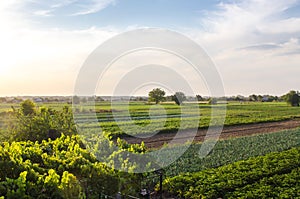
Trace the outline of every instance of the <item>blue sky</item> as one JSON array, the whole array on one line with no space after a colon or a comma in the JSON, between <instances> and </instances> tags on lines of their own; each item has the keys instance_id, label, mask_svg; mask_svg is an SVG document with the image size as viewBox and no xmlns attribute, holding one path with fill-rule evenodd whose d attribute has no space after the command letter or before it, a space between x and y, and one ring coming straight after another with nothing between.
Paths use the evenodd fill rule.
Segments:
<instances>
[{"instance_id":1,"label":"blue sky","mask_svg":"<svg viewBox=\"0 0 300 199\"><path fill-rule=\"evenodd\" d=\"M300 0L230 0L226 1L216 0L191 0L187 1L179 0L89 0L85 1L73 0L12 0L0 2L0 51L2 59L0 61L0 95L72 95L76 78L81 66L92 51L103 42L122 32L144 27L154 27L165 28L177 31L189 37L203 47L215 64L222 78L226 95L249 95L253 93L281 95L291 89L300 90L300 82L299 78L300 70ZM106 87L101 94L110 94L111 87ZM199 90L199 93L208 94L204 91Z\"/></svg>"},{"instance_id":2,"label":"blue sky","mask_svg":"<svg viewBox=\"0 0 300 199\"><path fill-rule=\"evenodd\" d=\"M42 3L37 3L33 2L27 5L28 15L36 14L35 20L43 22L45 26L51 27L76 28L80 27L83 28L87 28L91 26L98 26L102 27L109 26L113 26L123 28L134 25L141 26L178 28L179 27L194 27L199 25L199 18L207 11L214 9L219 1L213 0L207 1L191 0L187 2L182 0L132 0L117 0L113 1L101 1L106 3L106 7L98 11L89 9L94 6L94 3L85 3L90 1L78 1L72 4L55 8L50 8L58 4L56 3L51 3L42 1ZM40 17L44 15L44 19ZM88 7L84 7L85 4Z\"/></svg>"},{"instance_id":3,"label":"blue sky","mask_svg":"<svg viewBox=\"0 0 300 199\"><path fill-rule=\"evenodd\" d=\"M53 0L47 1L27 1L19 11L24 13L26 17L30 18L38 23L39 27L43 27L47 28L51 27L69 29L87 28L93 26L103 27L110 26L121 28L125 28L129 26L165 27L176 28L186 27L199 28L201 25L201 18L204 18L211 13L219 11L223 5L240 5L248 1L240 1L202 0L190 0L187 2L183 0L96 0L90 0L86 1L70 0L57 1ZM283 18L300 17L300 5L297 1L293 1L293 5L286 8L280 13L273 13L278 14Z\"/></svg>"}]
</instances>

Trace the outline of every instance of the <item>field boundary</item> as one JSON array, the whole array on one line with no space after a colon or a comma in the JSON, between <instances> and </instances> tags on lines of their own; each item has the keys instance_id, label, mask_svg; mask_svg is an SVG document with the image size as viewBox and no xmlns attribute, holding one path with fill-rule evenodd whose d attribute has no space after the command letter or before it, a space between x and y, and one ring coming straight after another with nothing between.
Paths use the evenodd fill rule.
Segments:
<instances>
[{"instance_id":1,"label":"field boundary","mask_svg":"<svg viewBox=\"0 0 300 199\"><path fill-rule=\"evenodd\" d=\"M272 122L267 122L251 124L247 124L228 126L224 126L223 130L220 136L220 139L227 139L236 137L240 137L253 135L263 133L270 133L277 132L282 130L286 130L293 129L300 127L300 119L291 119L289 120L280 121ZM183 141L190 137L194 134L195 130L188 129L181 131L181 136L174 141L175 132L163 133L159 133L149 138L137 138L130 136L122 136L120 137L128 142L128 143L133 144L144 142L147 147L152 148L158 148L171 141L177 144L184 144ZM203 142L207 132L207 128L205 129L198 129L197 133L194 139L194 142Z\"/></svg>"}]
</instances>

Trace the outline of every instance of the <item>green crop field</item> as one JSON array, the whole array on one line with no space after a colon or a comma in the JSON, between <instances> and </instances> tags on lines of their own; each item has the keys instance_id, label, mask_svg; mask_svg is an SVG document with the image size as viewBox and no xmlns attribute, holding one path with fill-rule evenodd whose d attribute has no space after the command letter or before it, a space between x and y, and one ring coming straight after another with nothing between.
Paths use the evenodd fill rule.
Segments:
<instances>
[{"instance_id":1,"label":"green crop field","mask_svg":"<svg viewBox=\"0 0 300 199\"><path fill-rule=\"evenodd\" d=\"M131 135L134 134L150 133L155 131L170 132L180 129L198 128L207 128L211 120L211 116L212 108L214 108L217 117L222 117L218 113L223 114L223 111L226 107L226 117L224 125L228 126L233 125L256 123L274 121L280 121L300 117L300 108L296 107L291 107L284 103L247 103L243 104L237 103L230 103L226 105L220 105L192 104L186 104L181 107L174 104L163 104L158 107L141 103L131 103L129 106L129 111L130 115L127 114L126 106L121 104L113 107L117 109L113 109L107 104L96 104L97 117L103 131L110 133L113 135L120 135L124 134L124 127ZM86 121L88 114L83 112L76 115L79 121ZM88 123L84 126L91 129L95 128L99 128L98 124L92 123ZM151 120L149 116L149 109L151 109ZM108 112L98 112L101 110L105 110ZM136 126L141 127L146 127L144 128L136 128Z\"/></svg>"},{"instance_id":2,"label":"green crop field","mask_svg":"<svg viewBox=\"0 0 300 199\"><path fill-rule=\"evenodd\" d=\"M194 172L209 168L213 168L228 164L245 159L262 155L272 152L278 152L290 149L291 148L300 146L300 129L296 129L294 130L288 130L267 134L260 134L252 136L235 138L231 139L222 140L217 143L209 154L209 155L204 158L199 157L199 152L202 145L201 143L196 144L192 144L185 153L172 164L165 169L166 176L175 176L181 174L181 173ZM178 153L183 150L182 146L171 147L160 152L166 154L163 159L159 160L162 162L168 161L168 154L174 154Z\"/></svg>"},{"instance_id":3,"label":"green crop field","mask_svg":"<svg viewBox=\"0 0 300 199\"><path fill-rule=\"evenodd\" d=\"M181 124L181 129L198 128L207 128L210 122L212 109L216 111L216 118L221 117L222 111L226 108L225 126L295 119L300 118L300 108L277 102L267 103L256 102L250 103L233 103L213 105L193 103L187 103L181 106L170 103L164 103L160 105L149 104L141 102L133 102L127 107L125 103L117 102L113 107L107 102L102 102L92 106L83 107L78 106L72 111L63 107L71 105L64 103L55 103L37 104L37 111L29 116L19 111L10 114L13 105L17 110L20 104L2 104L0 108L1 125L0 164L2 170L0 178L0 197L9 198L35 198L40 195L46 197L69 198L100 198L114 195L118 191L138 198L141 185L153 190L160 179L152 173L134 174L135 169L141 168L140 160L127 164L130 160L125 156L126 152L137 153L146 153L153 149L148 149L142 144L129 144L119 139L116 143L106 137L99 144L104 162L109 162L110 168L99 160L84 147L80 136L73 135L77 132L73 120L73 113L77 121L86 128L88 133L96 133L100 131L99 126L110 135L140 134L148 133L153 131L168 132L175 132ZM165 194L185 198L198 198L202 196L209 198L237 198L241 197L264 198L271 197L294 198L299 195L299 164L300 128L292 130L287 130L273 133L219 140L209 154L203 158L199 158L199 152L203 144L199 143L192 144L183 155L171 164L163 168ZM169 153L179 153L185 148L184 144L168 148L161 148L159 161L161 166L169 162ZM46 139L50 129L65 133L59 137ZM133 173L119 172L113 165L124 164L125 168ZM92 117L95 110L98 122L88 123ZM115 144L119 149L112 154L106 153L114 149Z\"/></svg>"},{"instance_id":4,"label":"green crop field","mask_svg":"<svg viewBox=\"0 0 300 199\"><path fill-rule=\"evenodd\" d=\"M300 147L281 152L276 152L242 161L237 162L223 166L194 173L189 173L170 178L165 179L164 184L164 188L166 191L184 198L237 198L241 197L246 198L295 198L299 197L300 184L299 183L300 178L299 174L300 162Z\"/></svg>"},{"instance_id":5,"label":"green crop field","mask_svg":"<svg viewBox=\"0 0 300 199\"><path fill-rule=\"evenodd\" d=\"M172 103L164 103L159 106L142 102L131 102L128 107L125 102L114 102L113 106L108 102L97 102L95 106L86 106L74 108L76 115L76 121L84 127L94 131L98 131L100 123L101 130L113 135L123 135L129 131L131 135L156 132L172 132L180 129L207 128L212 120L211 113L213 108L216 113L215 118L222 117L226 108L225 126L256 123L286 120L296 118L300 118L300 107L292 107L283 102L261 103L263 102L239 103L232 103L216 105L212 105L193 103L188 103L182 106L178 106ZM37 106L43 106L50 107L56 110L60 109L64 106L71 106L64 103L44 103ZM11 110L11 106L19 107L19 104L2 104L0 107L0 113L6 112ZM98 123L90 122L92 110L96 112ZM9 119L2 114L0 121L1 126ZM217 115L219 111L221 115ZM123 132L125 128L127 132ZM151 114L148 113L150 109Z\"/></svg>"}]
</instances>

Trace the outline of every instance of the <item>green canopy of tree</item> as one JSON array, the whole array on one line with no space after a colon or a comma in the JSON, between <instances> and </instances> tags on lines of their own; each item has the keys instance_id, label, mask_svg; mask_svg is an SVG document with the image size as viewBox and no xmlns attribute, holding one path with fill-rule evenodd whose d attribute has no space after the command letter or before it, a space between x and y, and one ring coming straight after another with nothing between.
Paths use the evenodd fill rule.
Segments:
<instances>
[{"instance_id":1,"label":"green canopy of tree","mask_svg":"<svg viewBox=\"0 0 300 199\"><path fill-rule=\"evenodd\" d=\"M69 107L65 106L62 110L55 110L50 108L42 107L37 109L35 105L32 101L24 101L21 105L20 109L13 108L12 120L8 125L7 131L10 132L11 140L16 141L23 141L28 140L41 142L43 140L47 140L48 138L55 139L62 134L69 135L76 134L76 128L74 123L72 111Z\"/></svg>"},{"instance_id":2,"label":"green canopy of tree","mask_svg":"<svg viewBox=\"0 0 300 199\"><path fill-rule=\"evenodd\" d=\"M149 101L151 102L155 102L157 104L162 101L164 101L165 97L164 97L166 93L165 92L165 91L159 88L157 88L153 89L153 90L149 92L148 97L149 95Z\"/></svg>"}]
</instances>

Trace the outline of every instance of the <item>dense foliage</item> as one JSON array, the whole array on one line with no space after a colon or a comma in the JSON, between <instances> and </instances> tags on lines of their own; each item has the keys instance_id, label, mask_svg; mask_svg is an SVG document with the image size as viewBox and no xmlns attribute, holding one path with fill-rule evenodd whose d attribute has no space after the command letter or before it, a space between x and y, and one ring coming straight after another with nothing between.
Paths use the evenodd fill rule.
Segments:
<instances>
[{"instance_id":1,"label":"dense foliage","mask_svg":"<svg viewBox=\"0 0 300 199\"><path fill-rule=\"evenodd\" d=\"M276 152L250 159L233 163L228 165L193 173L189 173L170 178L165 179L164 184L164 189L168 192L184 198L235 198L239 197L252 198L270 198L274 197L279 198L294 198L299 196L300 184L300 174L299 170L300 164L300 147L281 152Z\"/></svg>"},{"instance_id":2,"label":"dense foliage","mask_svg":"<svg viewBox=\"0 0 300 199\"><path fill-rule=\"evenodd\" d=\"M49 138L54 139L58 138L61 134L70 135L76 134L76 128L73 119L73 115L71 109L65 105L61 110L55 110L51 108L43 107L39 108L35 108L35 104L28 100L22 103L20 110L13 107L13 111L11 114L11 120L8 126L7 132L8 130L11 135L11 140L18 141L24 141L28 140L40 142Z\"/></svg>"},{"instance_id":3,"label":"dense foliage","mask_svg":"<svg viewBox=\"0 0 300 199\"><path fill-rule=\"evenodd\" d=\"M300 128L295 130L283 131L275 133L265 134L261 134L252 136L223 140L219 141L214 147L212 151L204 158L199 157L199 152L202 146L201 143L191 145L187 151L179 158L172 164L165 169L165 174L170 177L178 175L182 173L191 172L195 172L203 170L209 168L213 168L232 163L237 161L267 154L271 152L278 152L290 149L290 148L300 146ZM163 153L168 154L172 153L175 154L183 150L183 146L177 146L170 149L166 149ZM169 160L167 155L166 158L159 161L163 162Z\"/></svg>"},{"instance_id":4,"label":"dense foliage","mask_svg":"<svg viewBox=\"0 0 300 199\"><path fill-rule=\"evenodd\" d=\"M28 141L16 142L9 143L5 142L0 145L0 196L5 196L8 198L56 198L97 198L101 195L113 195L120 191L124 194L135 194L139 192L140 186L140 180L143 176L132 173L122 172L113 169L114 164L122 163L130 171L134 171L135 165L125 165L124 163L129 160L121 156L124 151L130 151L135 153L145 151L142 145L130 145L119 139L118 143L120 150L107 157L106 162L113 162L109 167L104 164L99 162L89 151L83 148L78 136L67 136L63 135L55 140L43 140L41 143ZM111 140L109 144L112 145Z\"/></svg>"},{"instance_id":5,"label":"dense foliage","mask_svg":"<svg viewBox=\"0 0 300 199\"><path fill-rule=\"evenodd\" d=\"M156 88L154 89L151 91L150 91L148 95L149 95L149 101L151 102L155 102L157 104L165 99L165 97L164 97L166 93L165 92L165 91L160 88Z\"/></svg>"},{"instance_id":6,"label":"dense foliage","mask_svg":"<svg viewBox=\"0 0 300 199\"><path fill-rule=\"evenodd\" d=\"M28 99L24 101L20 104L21 106L20 111L22 114L27 116L28 115L32 115L36 113L36 106L33 101L32 101Z\"/></svg>"},{"instance_id":7,"label":"dense foliage","mask_svg":"<svg viewBox=\"0 0 300 199\"><path fill-rule=\"evenodd\" d=\"M24 142L3 143L0 147L0 165L1 169L0 174L0 195L10 198L80 198L88 195L91 198L96 197L102 192L106 191L107 194L112 194L118 192L118 181L114 171L108 168L104 165L100 163L85 150L81 148L77 136L68 137L63 135L62 137L53 141L42 141L42 143L28 141Z\"/></svg>"}]
</instances>

